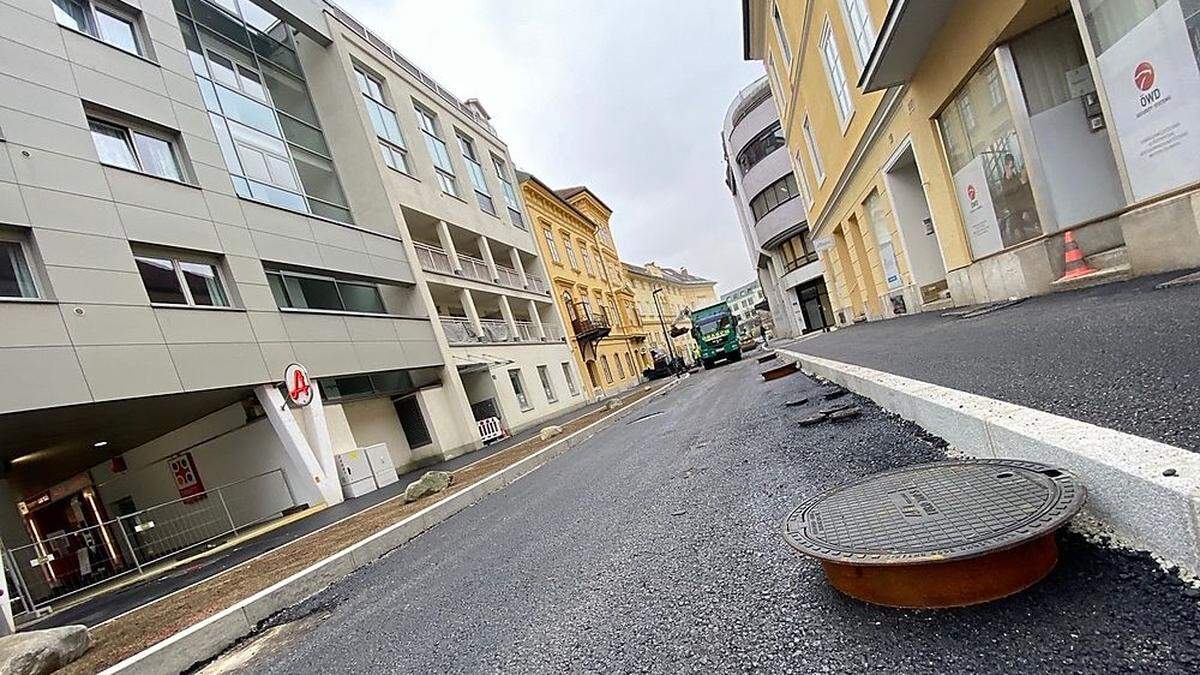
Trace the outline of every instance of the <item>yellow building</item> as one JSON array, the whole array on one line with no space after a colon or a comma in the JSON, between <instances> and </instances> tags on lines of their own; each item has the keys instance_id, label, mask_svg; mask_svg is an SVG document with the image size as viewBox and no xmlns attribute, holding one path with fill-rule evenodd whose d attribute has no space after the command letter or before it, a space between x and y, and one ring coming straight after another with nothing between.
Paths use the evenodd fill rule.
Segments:
<instances>
[{"instance_id":1,"label":"yellow building","mask_svg":"<svg viewBox=\"0 0 1200 675\"><path fill-rule=\"evenodd\" d=\"M574 356L581 372L589 398L593 399L634 386L640 382L643 369L649 365L643 359L645 332L633 304L633 294L623 273L609 224L612 211L585 186L554 190L531 174L518 172L525 204L530 213L535 234L549 273L554 295L571 334Z\"/></svg>"},{"instance_id":2,"label":"yellow building","mask_svg":"<svg viewBox=\"0 0 1200 675\"><path fill-rule=\"evenodd\" d=\"M1187 38L1200 27L1200 12L1173 0L1149 3L1090 0L994 0L990 2L920 3L910 0L751 0L744 5L745 57L764 62L779 109L799 194L806 204L812 236L830 281L830 294L840 323L1047 292L1126 277L1200 265L1200 228L1195 207L1200 205L1200 127L1191 107L1200 97L1199 47ZM1069 275L1064 259L1068 231L1087 257L1082 276ZM762 195L768 203L790 199L792 194Z\"/></svg>"},{"instance_id":3,"label":"yellow building","mask_svg":"<svg viewBox=\"0 0 1200 675\"><path fill-rule=\"evenodd\" d=\"M650 348L659 353L669 355L672 350L689 363L698 358L698 348L689 331L691 326L689 315L692 310L715 304L719 301L714 289L716 282L689 274L687 267L676 270L651 262L641 266L623 263L631 284L635 304L647 333L647 342ZM671 349L667 345L667 338L671 339Z\"/></svg>"}]
</instances>

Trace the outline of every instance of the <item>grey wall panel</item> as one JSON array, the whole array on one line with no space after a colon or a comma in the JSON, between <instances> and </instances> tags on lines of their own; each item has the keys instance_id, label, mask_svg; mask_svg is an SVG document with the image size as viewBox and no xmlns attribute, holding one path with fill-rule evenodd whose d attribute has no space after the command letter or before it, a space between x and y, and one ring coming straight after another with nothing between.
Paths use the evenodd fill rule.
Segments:
<instances>
[{"instance_id":1,"label":"grey wall panel","mask_svg":"<svg viewBox=\"0 0 1200 675\"><path fill-rule=\"evenodd\" d=\"M204 310L167 308L157 307L153 311L160 327L165 341L172 344L208 343L212 344L233 343L254 343L256 339L246 312L231 310Z\"/></svg>"},{"instance_id":2,"label":"grey wall panel","mask_svg":"<svg viewBox=\"0 0 1200 675\"><path fill-rule=\"evenodd\" d=\"M260 342L259 346L269 377L272 381L282 381L285 369L291 363L296 362L296 356L290 342Z\"/></svg>"},{"instance_id":3,"label":"grey wall panel","mask_svg":"<svg viewBox=\"0 0 1200 675\"><path fill-rule=\"evenodd\" d=\"M395 341L399 340L394 328L393 320L386 318L348 316L343 319L351 339L355 341Z\"/></svg>"},{"instance_id":4,"label":"grey wall panel","mask_svg":"<svg viewBox=\"0 0 1200 675\"><path fill-rule=\"evenodd\" d=\"M125 232L115 206L110 200L32 187L21 187L21 197L29 213L30 221L39 228L123 238Z\"/></svg>"},{"instance_id":5,"label":"grey wall panel","mask_svg":"<svg viewBox=\"0 0 1200 675\"><path fill-rule=\"evenodd\" d=\"M39 147L44 150L82 159L96 160L97 156L90 134L84 125L84 118L82 114L78 115L78 119L68 123L41 117L8 108L0 108L0 129L3 129L5 137L10 142Z\"/></svg>"},{"instance_id":6,"label":"grey wall panel","mask_svg":"<svg viewBox=\"0 0 1200 675\"><path fill-rule=\"evenodd\" d=\"M272 379L257 343L245 343L171 345L169 349L176 369L185 389L190 391L228 386L232 384L255 384L267 382Z\"/></svg>"},{"instance_id":7,"label":"grey wall panel","mask_svg":"<svg viewBox=\"0 0 1200 675\"><path fill-rule=\"evenodd\" d=\"M220 253L222 248L213 223L207 219L196 218L127 204L119 204L117 207L121 222L130 241L161 245L209 252Z\"/></svg>"},{"instance_id":8,"label":"grey wall panel","mask_svg":"<svg viewBox=\"0 0 1200 675\"><path fill-rule=\"evenodd\" d=\"M0 322L0 348L50 346L70 346L70 341L57 306L49 303L31 303L17 302L5 304L3 311L4 320Z\"/></svg>"},{"instance_id":9,"label":"grey wall panel","mask_svg":"<svg viewBox=\"0 0 1200 675\"><path fill-rule=\"evenodd\" d=\"M309 241L252 230L251 235L256 249L263 260L320 269L323 262L317 245Z\"/></svg>"},{"instance_id":10,"label":"grey wall panel","mask_svg":"<svg viewBox=\"0 0 1200 675\"><path fill-rule=\"evenodd\" d=\"M314 377L330 375L339 375L360 372L364 370L352 348L344 342L293 342L293 348L297 360L305 365Z\"/></svg>"},{"instance_id":11,"label":"grey wall panel","mask_svg":"<svg viewBox=\"0 0 1200 675\"><path fill-rule=\"evenodd\" d=\"M49 279L54 298L62 303L85 303L148 304L149 301L140 277L136 271L119 271L92 269L79 267L63 267L46 265L45 271Z\"/></svg>"},{"instance_id":12,"label":"grey wall panel","mask_svg":"<svg viewBox=\"0 0 1200 675\"><path fill-rule=\"evenodd\" d=\"M260 342L284 342L290 340L284 326L281 314L275 311L248 311L247 317L256 340Z\"/></svg>"},{"instance_id":13,"label":"grey wall panel","mask_svg":"<svg viewBox=\"0 0 1200 675\"><path fill-rule=\"evenodd\" d=\"M197 187L113 167L105 167L105 172L114 200L125 203L196 218L208 218L207 206L202 191Z\"/></svg>"},{"instance_id":14,"label":"grey wall panel","mask_svg":"<svg viewBox=\"0 0 1200 675\"><path fill-rule=\"evenodd\" d=\"M18 185L10 182L0 182L0 223L6 223L27 225L31 222L31 218L27 210Z\"/></svg>"},{"instance_id":15,"label":"grey wall panel","mask_svg":"<svg viewBox=\"0 0 1200 675\"><path fill-rule=\"evenodd\" d=\"M342 316L333 315L296 313L282 313L282 320L290 340L295 343L308 342L350 342L350 335Z\"/></svg>"},{"instance_id":16,"label":"grey wall panel","mask_svg":"<svg viewBox=\"0 0 1200 675\"><path fill-rule=\"evenodd\" d=\"M0 72L27 81L36 83L69 94L76 94L77 90L69 62L64 58L42 50L14 42L6 28L0 35Z\"/></svg>"},{"instance_id":17,"label":"grey wall panel","mask_svg":"<svg viewBox=\"0 0 1200 675\"><path fill-rule=\"evenodd\" d=\"M121 346L96 346L76 347L76 353L96 401L103 400L173 393L177 393L183 390L182 384L176 372L166 345L125 345Z\"/></svg>"},{"instance_id":18,"label":"grey wall panel","mask_svg":"<svg viewBox=\"0 0 1200 675\"><path fill-rule=\"evenodd\" d=\"M9 142L8 147L16 180L23 185L46 188L74 194L80 194L104 198L111 198L110 190L101 166L93 160L89 161L43 151L39 148Z\"/></svg>"},{"instance_id":19,"label":"grey wall panel","mask_svg":"<svg viewBox=\"0 0 1200 675\"><path fill-rule=\"evenodd\" d=\"M176 122L170 100L165 95L165 86L157 70L153 71L159 82L155 89L147 89L110 75L104 69L104 64L98 63L91 67L81 65L75 61L72 65L72 73L75 79L79 95L83 100L146 120L168 128L176 129ZM127 55L121 58L129 59Z\"/></svg>"},{"instance_id":20,"label":"grey wall panel","mask_svg":"<svg viewBox=\"0 0 1200 675\"><path fill-rule=\"evenodd\" d=\"M360 363L365 370L372 371L379 371L406 368L412 365L403 346L395 340L376 342L355 342L352 347Z\"/></svg>"},{"instance_id":21,"label":"grey wall panel","mask_svg":"<svg viewBox=\"0 0 1200 675\"><path fill-rule=\"evenodd\" d=\"M165 341L153 309L147 306L101 305L70 304L61 305L63 320L74 344L78 346L87 345L115 345L160 344Z\"/></svg>"},{"instance_id":22,"label":"grey wall panel","mask_svg":"<svg viewBox=\"0 0 1200 675\"><path fill-rule=\"evenodd\" d=\"M4 373L5 386L0 388L0 411L12 411L88 402L91 396L74 349L67 347L0 348L0 372Z\"/></svg>"},{"instance_id":23,"label":"grey wall panel","mask_svg":"<svg viewBox=\"0 0 1200 675\"><path fill-rule=\"evenodd\" d=\"M30 3L19 7L0 2L0 35L19 43L60 57L65 58L67 53L52 13L48 9L49 3Z\"/></svg>"},{"instance_id":24,"label":"grey wall panel","mask_svg":"<svg viewBox=\"0 0 1200 675\"><path fill-rule=\"evenodd\" d=\"M43 261L47 265L55 265L107 270L136 272L128 242L122 239L59 231L39 229L34 235Z\"/></svg>"},{"instance_id":25,"label":"grey wall panel","mask_svg":"<svg viewBox=\"0 0 1200 675\"><path fill-rule=\"evenodd\" d=\"M321 268L333 270L355 275L368 276L376 276L376 270L367 254L363 252L344 249L335 246L326 245L318 247L321 257Z\"/></svg>"},{"instance_id":26,"label":"grey wall panel","mask_svg":"<svg viewBox=\"0 0 1200 675\"><path fill-rule=\"evenodd\" d=\"M241 204L247 226L252 230L309 242L313 241L313 235L310 223L311 219L304 215L257 203L243 200Z\"/></svg>"}]
</instances>

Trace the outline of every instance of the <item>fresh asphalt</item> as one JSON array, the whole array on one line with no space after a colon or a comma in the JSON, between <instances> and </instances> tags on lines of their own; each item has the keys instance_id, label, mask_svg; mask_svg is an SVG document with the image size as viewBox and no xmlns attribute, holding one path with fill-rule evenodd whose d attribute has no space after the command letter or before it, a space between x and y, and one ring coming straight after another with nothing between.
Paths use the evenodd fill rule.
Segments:
<instances>
[{"instance_id":1,"label":"fresh asphalt","mask_svg":"<svg viewBox=\"0 0 1200 675\"><path fill-rule=\"evenodd\" d=\"M880 370L1055 413L1200 452L1200 284L1155 290L1155 285L1184 273L1180 272L1076 291L1032 298L1011 307L971 319L947 318L935 312L858 325L800 341L793 350Z\"/></svg>"},{"instance_id":2,"label":"fresh asphalt","mask_svg":"<svg viewBox=\"0 0 1200 675\"><path fill-rule=\"evenodd\" d=\"M785 409L783 402L816 393L817 386L801 374L764 384L753 359L691 376L667 394L627 412L622 420L539 469L276 618L209 668L260 673L456 672L819 672L956 673L1193 672L1200 661L1200 605L1178 579L1162 572L1146 555L1099 547L1072 533L1061 534L1061 563L1047 579L1017 596L973 608L937 611L904 611L870 606L841 595L826 584L819 566L788 548L780 534L782 520L800 500L824 487L887 468L943 458L943 442L851 395L865 410L858 419L803 428L794 423L816 404Z\"/></svg>"}]
</instances>

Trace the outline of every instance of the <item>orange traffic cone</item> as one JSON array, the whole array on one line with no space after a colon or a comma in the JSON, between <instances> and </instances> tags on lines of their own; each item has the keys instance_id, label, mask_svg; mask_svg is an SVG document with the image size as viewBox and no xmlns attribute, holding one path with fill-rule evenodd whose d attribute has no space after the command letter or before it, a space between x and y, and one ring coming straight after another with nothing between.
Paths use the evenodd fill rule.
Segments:
<instances>
[{"instance_id":1,"label":"orange traffic cone","mask_svg":"<svg viewBox=\"0 0 1200 675\"><path fill-rule=\"evenodd\" d=\"M1076 242L1072 231L1067 231L1064 235L1065 253L1064 251L1065 265L1065 271L1060 280L1064 280L1071 279L1090 274L1096 271L1085 262L1083 253Z\"/></svg>"}]
</instances>

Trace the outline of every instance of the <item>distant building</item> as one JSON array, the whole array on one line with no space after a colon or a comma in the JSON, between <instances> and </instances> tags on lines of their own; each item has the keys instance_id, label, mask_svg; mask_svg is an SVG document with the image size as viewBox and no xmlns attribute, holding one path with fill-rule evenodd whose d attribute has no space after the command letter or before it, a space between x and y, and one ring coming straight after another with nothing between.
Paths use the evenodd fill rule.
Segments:
<instances>
[{"instance_id":1,"label":"distant building","mask_svg":"<svg viewBox=\"0 0 1200 675\"><path fill-rule=\"evenodd\" d=\"M623 263L626 272L630 279L637 309L647 333L647 343L651 350L666 354L670 353L665 336L671 336L671 347L676 355L689 362L696 360L697 346L690 334L690 314L692 310L716 304L718 299L714 289L717 282L690 274L686 267L676 270L651 262L641 266Z\"/></svg>"},{"instance_id":2,"label":"distant building","mask_svg":"<svg viewBox=\"0 0 1200 675\"><path fill-rule=\"evenodd\" d=\"M764 294L758 281L752 281L720 296L720 300L727 303L738 320L738 328L739 336L744 337L748 335L752 337L758 337L760 333L759 328L765 326L769 336L773 336L775 330L770 311L766 306Z\"/></svg>"}]
</instances>

